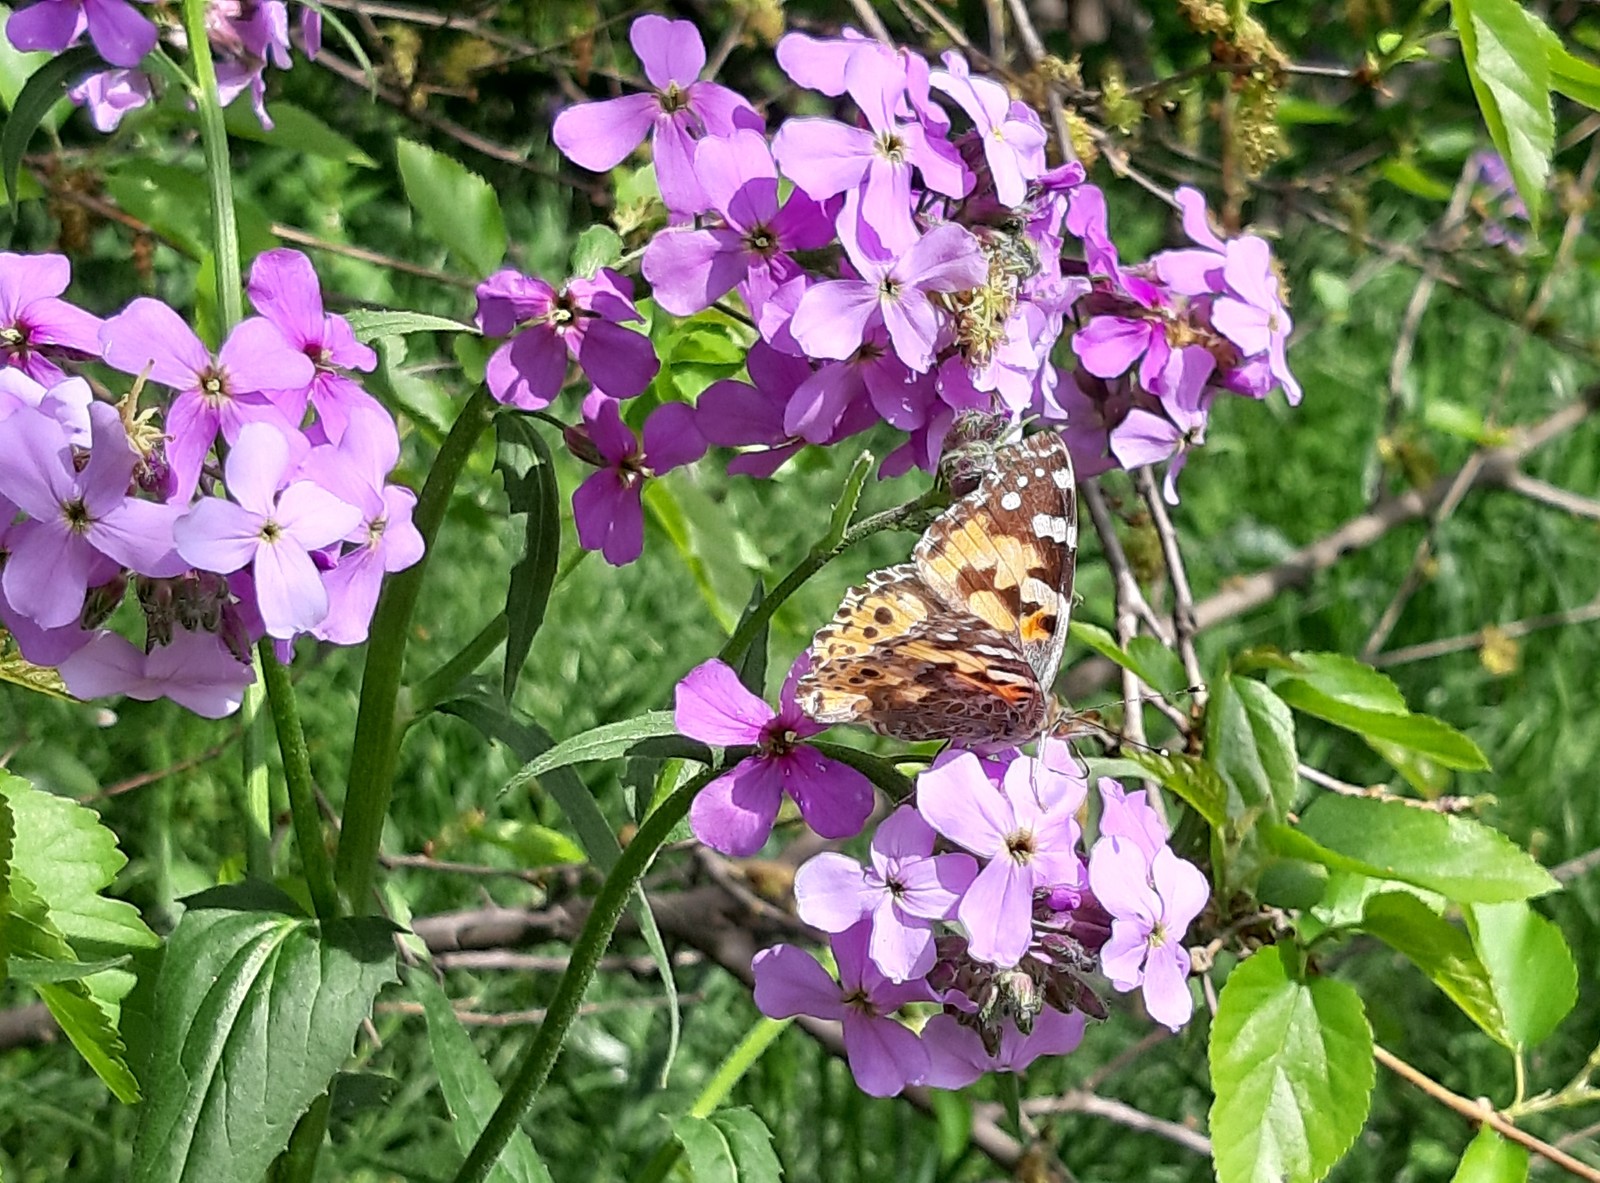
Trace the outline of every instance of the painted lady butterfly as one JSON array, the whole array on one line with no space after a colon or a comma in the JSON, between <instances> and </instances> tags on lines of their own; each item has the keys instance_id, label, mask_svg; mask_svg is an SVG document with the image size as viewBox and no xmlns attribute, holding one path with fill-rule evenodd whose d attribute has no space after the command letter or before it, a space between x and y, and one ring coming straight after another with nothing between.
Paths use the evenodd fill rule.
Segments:
<instances>
[{"instance_id":1,"label":"painted lady butterfly","mask_svg":"<svg viewBox=\"0 0 1600 1183\"><path fill-rule=\"evenodd\" d=\"M871 573L864 585L850 589L835 617L813 638L811 668L799 681L798 702L807 715L823 724L858 722L904 740L947 739L970 745L1014 746L1037 737L1050 726L1056 708L1051 689L1061 662L1071 605L1077 542L1076 490L1069 452L1057 433L1044 432L993 452L993 462L975 488L937 517L916 546L911 562Z\"/></svg>"}]
</instances>

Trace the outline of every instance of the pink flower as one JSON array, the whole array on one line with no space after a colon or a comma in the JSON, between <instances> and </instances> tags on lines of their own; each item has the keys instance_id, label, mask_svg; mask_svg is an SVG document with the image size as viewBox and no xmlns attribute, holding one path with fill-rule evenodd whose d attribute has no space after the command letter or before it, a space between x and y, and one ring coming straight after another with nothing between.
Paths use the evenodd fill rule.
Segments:
<instances>
[{"instance_id":1,"label":"pink flower","mask_svg":"<svg viewBox=\"0 0 1600 1183\"><path fill-rule=\"evenodd\" d=\"M676 692L675 725L682 734L720 747L754 745L759 749L701 791L691 807L690 824L697 838L723 852L741 858L755 853L766 842L785 793L793 798L807 824L822 837L841 838L858 834L872 812L873 786L861 773L799 742L823 730L800 711L794 695L799 678L809 665L809 655L803 654L793 665L784 684L776 711L743 686L731 668L716 658L695 668L679 683Z\"/></svg>"},{"instance_id":2,"label":"pink flower","mask_svg":"<svg viewBox=\"0 0 1600 1183\"><path fill-rule=\"evenodd\" d=\"M1024 1036L1011 1018L1005 1018L996 1055L990 1056L979 1034L950 1013L933 1016L923 1029L922 1038L930 1056L931 1068L925 1083L935 1088L962 1089L990 1072L1020 1073L1040 1057L1070 1054L1081 1043L1087 1022L1081 1011L1067 1013L1047 1007L1033 1020L1031 1032Z\"/></svg>"},{"instance_id":3,"label":"pink flower","mask_svg":"<svg viewBox=\"0 0 1600 1183\"><path fill-rule=\"evenodd\" d=\"M1037 116L1024 103L1014 103L1003 85L991 79L972 76L964 58L953 49L942 56L947 69L931 74L931 86L949 95L972 120L994 182L995 194L1001 203L1014 209L1023 203L1029 182L1045 172L1045 145L1048 138Z\"/></svg>"},{"instance_id":4,"label":"pink flower","mask_svg":"<svg viewBox=\"0 0 1600 1183\"><path fill-rule=\"evenodd\" d=\"M17 50L59 52L74 44L86 31L97 52L113 66L134 67L156 46L157 28L126 0L38 0L12 13L6 24L6 36Z\"/></svg>"},{"instance_id":5,"label":"pink flower","mask_svg":"<svg viewBox=\"0 0 1600 1183\"><path fill-rule=\"evenodd\" d=\"M681 213L695 213L706 207L694 166L694 142L705 136L729 136L738 126L761 128L761 118L743 97L716 83L697 79L707 60L703 41L694 24L647 13L634 21L628 37L655 92L581 104L563 110L555 120L551 137L564 155L586 169L603 173L619 164L650 135L659 190L668 209Z\"/></svg>"},{"instance_id":6,"label":"pink flower","mask_svg":"<svg viewBox=\"0 0 1600 1183\"><path fill-rule=\"evenodd\" d=\"M590 550L601 550L607 562L619 567L637 560L643 549L642 491L645 480L700 459L707 446L697 427L694 409L683 403L667 403L653 410L643 426L643 443L622 421L618 402L596 392L584 401L584 429L570 429L568 438L580 455L601 469L587 478L573 494L574 519L581 545Z\"/></svg>"},{"instance_id":7,"label":"pink flower","mask_svg":"<svg viewBox=\"0 0 1600 1183\"><path fill-rule=\"evenodd\" d=\"M255 680L251 664L239 661L214 634L177 628L169 644L153 647L148 654L113 632L102 630L87 638L87 643L60 663L59 671L70 693L83 700L122 694L143 702L166 697L207 718L222 718L239 708L245 688Z\"/></svg>"},{"instance_id":8,"label":"pink flower","mask_svg":"<svg viewBox=\"0 0 1600 1183\"><path fill-rule=\"evenodd\" d=\"M114 131L128 112L146 106L152 99L150 77L142 71L133 69L113 69L92 74L68 90L68 94L73 103L85 107L95 129L105 134Z\"/></svg>"},{"instance_id":9,"label":"pink flower","mask_svg":"<svg viewBox=\"0 0 1600 1183\"><path fill-rule=\"evenodd\" d=\"M99 357L101 319L59 298L70 282L70 264L65 256L57 254L27 255L0 252L0 359L45 385L54 385L67 376L53 360L58 356Z\"/></svg>"},{"instance_id":10,"label":"pink flower","mask_svg":"<svg viewBox=\"0 0 1600 1183\"><path fill-rule=\"evenodd\" d=\"M249 567L265 632L283 640L316 627L328 613L328 596L309 552L333 544L351 533L361 521L363 512L309 480L292 480L295 459L288 436L268 423L245 424L224 462L225 483L230 499L203 497L174 528L180 555L197 568L225 575Z\"/></svg>"}]
</instances>

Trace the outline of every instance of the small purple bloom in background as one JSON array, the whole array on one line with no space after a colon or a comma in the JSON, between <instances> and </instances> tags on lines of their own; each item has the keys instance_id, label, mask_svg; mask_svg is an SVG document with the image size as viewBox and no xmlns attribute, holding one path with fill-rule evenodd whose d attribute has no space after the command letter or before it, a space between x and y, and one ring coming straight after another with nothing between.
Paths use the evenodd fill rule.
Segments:
<instances>
[{"instance_id":1,"label":"small purple bloom in background","mask_svg":"<svg viewBox=\"0 0 1600 1183\"><path fill-rule=\"evenodd\" d=\"M1163 483L1163 497L1170 505L1179 503L1175 483L1185 464L1191 447L1203 441L1212 396L1207 391L1197 402L1175 399L1162 404L1162 414L1136 406L1109 434L1110 450L1122 467L1131 470L1171 459ZM1192 351L1186 349L1179 353L1185 355Z\"/></svg>"},{"instance_id":2,"label":"small purple bloom in background","mask_svg":"<svg viewBox=\"0 0 1600 1183\"><path fill-rule=\"evenodd\" d=\"M800 918L827 933L841 933L863 919L871 919L869 954L874 964L892 981L901 982L927 974L936 961L932 922L953 918L956 905L977 874L977 864L970 856L958 853L934 855L936 833L913 808L906 805L879 824L871 844L871 865L864 868L848 855L827 851L808 860L796 873L794 888Z\"/></svg>"},{"instance_id":3,"label":"small purple bloom in background","mask_svg":"<svg viewBox=\"0 0 1600 1183\"><path fill-rule=\"evenodd\" d=\"M6 24L6 37L18 50L58 52L67 49L86 32L99 55L114 66L135 67L155 47L157 36L156 26L126 0L39 0L12 13Z\"/></svg>"},{"instance_id":4,"label":"small purple bloom in background","mask_svg":"<svg viewBox=\"0 0 1600 1183\"><path fill-rule=\"evenodd\" d=\"M594 279L573 278L560 293L544 281L507 269L496 273L477 287L477 323L487 337L511 337L490 356L485 379L497 401L526 410L542 410L560 393L567 371L569 353L599 391L616 399L632 398L644 390L660 368L651 343L644 335L622 327L622 322L643 320L633 302L631 281L613 271L603 268Z\"/></svg>"},{"instance_id":5,"label":"small purple bloom in background","mask_svg":"<svg viewBox=\"0 0 1600 1183\"><path fill-rule=\"evenodd\" d=\"M824 730L801 712L794 698L799 677L809 666L810 654L802 654L792 667L782 689L778 711L743 686L730 666L715 658L691 670L676 688L675 725L681 734L718 746L754 745L759 749L701 791L691 806L690 825L697 838L724 853L740 858L755 854L767 840L785 793L793 798L808 826L825 838L844 838L858 834L871 814L875 795L870 781L859 772L799 742Z\"/></svg>"},{"instance_id":6,"label":"small purple bloom in background","mask_svg":"<svg viewBox=\"0 0 1600 1183\"><path fill-rule=\"evenodd\" d=\"M1046 1007L1033 1021L1031 1033L1023 1035L1012 1020L1007 1019L1001 1031L997 1055L990 1056L980 1035L949 1013L934 1016L923 1029L922 1038L931 1058L931 1069L925 1083L936 1088L960 1090L990 1072L1020 1073L1042 1056L1065 1055L1076 1049L1081 1042L1086 1026L1085 1016L1079 1011L1067 1013Z\"/></svg>"},{"instance_id":7,"label":"small purple bloom in background","mask_svg":"<svg viewBox=\"0 0 1600 1183\"><path fill-rule=\"evenodd\" d=\"M27 255L0 252L0 357L6 366L16 367L43 384L54 385L67 376L49 357L54 350L90 357L100 356L101 319L59 298L70 282L70 264L65 256L57 254Z\"/></svg>"},{"instance_id":8,"label":"small purple bloom in background","mask_svg":"<svg viewBox=\"0 0 1600 1183\"><path fill-rule=\"evenodd\" d=\"M653 13L636 18L630 29L629 39L655 92L575 105L560 112L553 125L552 138L564 155L589 171L604 172L620 164L647 136L651 136L657 181L664 202L671 211L687 214L702 211L705 199L695 174L694 144L705 136L728 137L739 127L762 128L762 119L745 99L722 85L697 79L706 62L704 43L696 26L690 21L672 21Z\"/></svg>"},{"instance_id":9,"label":"small purple bloom in background","mask_svg":"<svg viewBox=\"0 0 1600 1183\"><path fill-rule=\"evenodd\" d=\"M254 423L243 426L224 463L225 484L230 499L203 497L174 528L180 555L199 569L224 574L250 567L265 632L283 640L316 627L328 613L328 595L309 552L334 544L349 535L361 522L363 512L309 480L292 480L297 459L289 437L269 423Z\"/></svg>"},{"instance_id":10,"label":"small purple bloom in background","mask_svg":"<svg viewBox=\"0 0 1600 1183\"><path fill-rule=\"evenodd\" d=\"M1042 768L1033 760L1022 756L1011 762L999 787L990 780L976 754L964 752L918 776L917 807L925 819L948 840L988 860L958 906L957 918L967 933L972 957L1001 967L1020 963L1033 940L1034 892L1081 883L1084 869L1075 849L1081 833L1073 816L1086 791L1083 782Z\"/></svg>"},{"instance_id":11,"label":"small purple bloom in background","mask_svg":"<svg viewBox=\"0 0 1600 1183\"><path fill-rule=\"evenodd\" d=\"M135 69L113 69L92 74L68 90L68 95L74 104L85 107L93 126L102 133L114 132L127 112L147 106L152 98L150 78L145 72Z\"/></svg>"},{"instance_id":12,"label":"small purple bloom in background","mask_svg":"<svg viewBox=\"0 0 1600 1183\"><path fill-rule=\"evenodd\" d=\"M908 1003L933 1000L932 993L921 979L897 985L878 971L867 955L869 925L862 923L833 938L832 945L840 977L836 983L811 955L791 945L780 945L758 952L753 962L755 1005L771 1019L805 1015L841 1022L848 1063L859 1087L871 1096L893 1096L907 1085L925 1081L931 1066L928 1052L917 1035L891 1016Z\"/></svg>"},{"instance_id":13,"label":"small purple bloom in background","mask_svg":"<svg viewBox=\"0 0 1600 1183\"><path fill-rule=\"evenodd\" d=\"M195 491L203 461L219 433L232 444L246 424L264 421L290 433L296 427L270 396L277 391L303 391L316 377L311 361L287 342L275 325L262 317L252 317L237 325L214 358L193 330L170 307L152 298L139 298L105 324L101 331L105 363L128 374L143 375L178 392L165 417L170 440L166 455L176 482L176 500L187 501Z\"/></svg>"},{"instance_id":14,"label":"small purple bloom in background","mask_svg":"<svg viewBox=\"0 0 1600 1183\"><path fill-rule=\"evenodd\" d=\"M932 72L931 86L949 95L972 120L993 179L997 198L1005 205L1014 208L1024 201L1028 183L1046 171L1045 146L1048 137L1037 116L1025 104L1013 103L1003 84L988 78L973 77L964 58L953 49L942 56L947 70Z\"/></svg>"},{"instance_id":15,"label":"small purple bloom in background","mask_svg":"<svg viewBox=\"0 0 1600 1183\"><path fill-rule=\"evenodd\" d=\"M607 562L620 567L636 560L643 550L643 516L642 495L644 480L701 459L708 447L698 428L694 409L683 403L665 403L650 413L643 426L643 443L622 420L618 402L595 391L583 405L584 427L568 429L569 447L601 470L588 477L573 493L574 518L581 546L601 551Z\"/></svg>"},{"instance_id":16,"label":"small purple bloom in background","mask_svg":"<svg viewBox=\"0 0 1600 1183\"><path fill-rule=\"evenodd\" d=\"M289 345L303 353L315 368L310 384L299 390L278 392L274 398L291 422L298 425L308 398L329 441L340 442L353 411L359 408L385 415L379 404L342 370L373 371L378 359L372 348L357 342L346 318L325 312L316 273L304 253L280 248L258 255L252 265L247 290L254 307L279 330Z\"/></svg>"},{"instance_id":17,"label":"small purple bloom in background","mask_svg":"<svg viewBox=\"0 0 1600 1183\"><path fill-rule=\"evenodd\" d=\"M59 671L70 692L82 700L122 694L143 702L166 697L206 718L221 718L238 709L246 686L255 681L251 665L234 657L216 635L176 628L169 644L153 648L148 654L119 635L104 630L94 633L81 648L60 663Z\"/></svg>"}]
</instances>

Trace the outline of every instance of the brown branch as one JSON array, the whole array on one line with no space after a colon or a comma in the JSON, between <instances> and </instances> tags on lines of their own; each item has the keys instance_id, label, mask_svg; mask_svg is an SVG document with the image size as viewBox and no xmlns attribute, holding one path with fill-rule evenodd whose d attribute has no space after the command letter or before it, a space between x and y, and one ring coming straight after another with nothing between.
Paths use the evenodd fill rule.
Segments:
<instances>
[{"instance_id":1,"label":"brown branch","mask_svg":"<svg viewBox=\"0 0 1600 1183\"><path fill-rule=\"evenodd\" d=\"M1498 625L1488 626L1469 634L1427 642L1378 654L1371 664L1380 668L1433 658L1469 649L1479 649L1496 638L1517 639L1539 631L1600 620L1600 596L1586 605Z\"/></svg>"},{"instance_id":2,"label":"brown branch","mask_svg":"<svg viewBox=\"0 0 1600 1183\"><path fill-rule=\"evenodd\" d=\"M1600 500L1585 497L1517 471L1507 475L1505 486L1508 490L1559 510L1592 520L1600 520Z\"/></svg>"},{"instance_id":3,"label":"brown branch","mask_svg":"<svg viewBox=\"0 0 1600 1183\"><path fill-rule=\"evenodd\" d=\"M1203 678L1194 643L1196 628L1194 600L1175 529L1163 498L1156 485L1151 469L1147 467L1136 473L1136 482L1149 512L1160 543L1173 595L1173 622L1175 639L1187 678L1193 691L1196 711L1203 710L1206 696Z\"/></svg>"},{"instance_id":4,"label":"brown branch","mask_svg":"<svg viewBox=\"0 0 1600 1183\"><path fill-rule=\"evenodd\" d=\"M117 782L77 798L78 804L91 804L98 801L121 795L199 766L226 752L240 738L241 730L235 727L218 743L196 755L183 759L163 768L144 772Z\"/></svg>"},{"instance_id":5,"label":"brown branch","mask_svg":"<svg viewBox=\"0 0 1600 1183\"><path fill-rule=\"evenodd\" d=\"M1210 1157L1212 1150L1211 1139L1185 1125L1148 1114L1122 1101L1074 1089L1061 1096L1030 1099L1022 1102L1021 1108L1024 1113L1034 1117L1071 1113L1079 1113L1104 1119L1129 1129L1155 1135L1202 1156Z\"/></svg>"},{"instance_id":6,"label":"brown branch","mask_svg":"<svg viewBox=\"0 0 1600 1183\"><path fill-rule=\"evenodd\" d=\"M1379 1063L1434 1099L1471 1121L1487 1125L1503 1137L1520 1145L1572 1174L1591 1183L1600 1183L1600 1170L1590 1166L1518 1127L1485 1101L1474 1101L1454 1093L1379 1045L1374 1045L1374 1055Z\"/></svg>"},{"instance_id":7,"label":"brown branch","mask_svg":"<svg viewBox=\"0 0 1600 1183\"><path fill-rule=\"evenodd\" d=\"M487 949L437 953L432 960L439 970L450 970L528 973L562 973L568 967L570 959L562 955L523 954L503 949ZM642 978L659 976L659 967L653 957L642 955L607 955L600 960L601 972L623 972ZM697 952L683 951L672 956L671 961L674 968L699 964L703 959Z\"/></svg>"},{"instance_id":8,"label":"brown branch","mask_svg":"<svg viewBox=\"0 0 1600 1183\"><path fill-rule=\"evenodd\" d=\"M850 0L850 5L866 32L876 39L892 45L894 40L885 24L873 9L871 0Z\"/></svg>"}]
</instances>

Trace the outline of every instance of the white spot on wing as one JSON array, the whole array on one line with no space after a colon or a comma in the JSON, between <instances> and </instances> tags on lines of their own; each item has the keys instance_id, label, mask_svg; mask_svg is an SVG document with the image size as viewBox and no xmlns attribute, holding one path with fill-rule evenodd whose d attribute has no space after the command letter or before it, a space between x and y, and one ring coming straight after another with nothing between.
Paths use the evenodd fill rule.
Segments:
<instances>
[{"instance_id":1,"label":"white spot on wing","mask_svg":"<svg viewBox=\"0 0 1600 1183\"><path fill-rule=\"evenodd\" d=\"M1069 488L1072 484L1072 475L1070 471L1063 467L1054 470L1051 475L1054 482L1058 488L1065 489Z\"/></svg>"},{"instance_id":2,"label":"white spot on wing","mask_svg":"<svg viewBox=\"0 0 1600 1183\"><path fill-rule=\"evenodd\" d=\"M1032 527L1037 536L1051 539L1066 545L1069 540L1068 523L1064 517L1040 513L1033 516Z\"/></svg>"},{"instance_id":3,"label":"white spot on wing","mask_svg":"<svg viewBox=\"0 0 1600 1183\"><path fill-rule=\"evenodd\" d=\"M1022 500L1021 495L1017 492L1013 490L1003 494L999 500L1000 507L1006 511L1015 511L1020 507Z\"/></svg>"}]
</instances>

